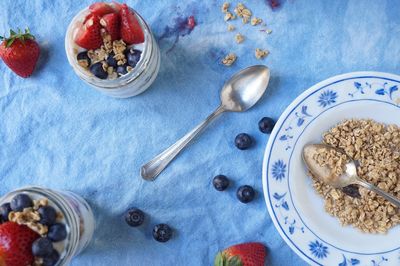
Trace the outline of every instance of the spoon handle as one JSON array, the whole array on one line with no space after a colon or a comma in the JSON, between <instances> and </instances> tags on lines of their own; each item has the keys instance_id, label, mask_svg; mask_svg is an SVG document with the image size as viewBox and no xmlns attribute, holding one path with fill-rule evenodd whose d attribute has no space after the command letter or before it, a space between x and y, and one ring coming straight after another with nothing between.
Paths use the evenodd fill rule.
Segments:
<instances>
[{"instance_id":1,"label":"spoon handle","mask_svg":"<svg viewBox=\"0 0 400 266\"><path fill-rule=\"evenodd\" d=\"M375 192L384 198L389 201L397 207L400 208L400 199L394 196L367 182L359 178L357 180L357 184L358 184L370 190Z\"/></svg>"},{"instance_id":2,"label":"spoon handle","mask_svg":"<svg viewBox=\"0 0 400 266\"><path fill-rule=\"evenodd\" d=\"M141 176L146 180L152 181L159 175L178 154L198 135L209 125L211 121L224 112L225 110L221 105L209 116L205 120L179 140L174 144L158 155L150 161L145 164L141 167Z\"/></svg>"}]
</instances>

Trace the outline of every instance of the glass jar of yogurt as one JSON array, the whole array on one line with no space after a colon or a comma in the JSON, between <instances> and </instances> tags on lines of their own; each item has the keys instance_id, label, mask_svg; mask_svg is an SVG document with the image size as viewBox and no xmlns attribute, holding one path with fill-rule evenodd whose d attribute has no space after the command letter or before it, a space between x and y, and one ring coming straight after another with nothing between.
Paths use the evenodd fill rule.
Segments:
<instances>
[{"instance_id":1,"label":"glass jar of yogurt","mask_svg":"<svg viewBox=\"0 0 400 266\"><path fill-rule=\"evenodd\" d=\"M84 250L88 245L92 238L95 227L95 222L93 213L91 208L85 200L77 194L67 191L60 191L39 187L25 187L11 192L0 198L0 205L11 203L17 196L26 195L34 202L34 207L30 208L26 208L22 211L27 212L32 211L37 213L37 206L52 206L58 214L57 223L65 226L66 235L62 240L53 242L53 248L57 251L59 258L56 265L67 265L71 262L72 258L76 256ZM33 227L27 220L30 215L25 215L22 220L22 224L26 225L30 228L36 228L36 232L40 234L38 231L38 226ZM48 225L48 231L40 236L50 238L50 232L53 225ZM8 216L12 219L19 213L15 211ZM9 220L9 222L15 222L20 224L17 217L15 220Z\"/></svg>"},{"instance_id":2,"label":"glass jar of yogurt","mask_svg":"<svg viewBox=\"0 0 400 266\"><path fill-rule=\"evenodd\" d=\"M142 43L127 45L127 49L134 49L141 52L140 59L134 67L129 69L127 74L114 76L109 74L107 78L99 78L91 72L88 68L82 67L77 60L77 55L85 49L78 45L75 40L80 29L92 12L91 7L87 7L79 12L72 20L67 29L65 40L65 47L68 60L74 71L79 77L97 90L113 97L121 98L125 98L137 95L145 91L154 81L158 73L160 65L160 51L155 39L149 27L141 16L137 12L130 8L129 9L135 17L144 35L144 40ZM107 4L102 3L116 9L116 14L122 5L114 3Z\"/></svg>"}]
</instances>

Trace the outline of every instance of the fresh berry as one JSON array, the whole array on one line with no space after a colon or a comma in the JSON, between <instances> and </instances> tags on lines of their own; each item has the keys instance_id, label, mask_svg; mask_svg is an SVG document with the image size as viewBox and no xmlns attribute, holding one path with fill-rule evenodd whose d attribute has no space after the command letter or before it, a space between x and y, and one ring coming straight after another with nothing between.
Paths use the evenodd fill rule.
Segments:
<instances>
[{"instance_id":1,"label":"fresh berry","mask_svg":"<svg viewBox=\"0 0 400 266\"><path fill-rule=\"evenodd\" d=\"M126 52L125 56L126 55L128 65L132 67L133 69L136 66L140 59L141 55L141 51L134 49L130 49Z\"/></svg>"},{"instance_id":2,"label":"fresh berry","mask_svg":"<svg viewBox=\"0 0 400 266\"><path fill-rule=\"evenodd\" d=\"M17 33L11 30L10 31L10 36L7 38L0 36L0 41L3 41L0 45L0 56L6 65L14 72L18 75L24 78L28 77L32 74L34 70L40 54L40 48L34 37L27 28L24 33L20 29Z\"/></svg>"},{"instance_id":3,"label":"fresh berry","mask_svg":"<svg viewBox=\"0 0 400 266\"><path fill-rule=\"evenodd\" d=\"M43 262L42 266L52 266L56 265L56 264L60 258L60 256L58 252L54 249L50 255L43 258Z\"/></svg>"},{"instance_id":4,"label":"fresh berry","mask_svg":"<svg viewBox=\"0 0 400 266\"><path fill-rule=\"evenodd\" d=\"M127 224L133 227L136 227L141 225L144 221L144 217L145 217L144 213L140 210L136 208L132 208L128 210L125 216L125 220Z\"/></svg>"},{"instance_id":5,"label":"fresh berry","mask_svg":"<svg viewBox=\"0 0 400 266\"><path fill-rule=\"evenodd\" d=\"M230 265L253 266L265 266L266 250L265 246L261 243L253 242L248 243L244 243L235 245L228 248L218 253L215 259L214 264L215 266L224 265Z\"/></svg>"},{"instance_id":6,"label":"fresh berry","mask_svg":"<svg viewBox=\"0 0 400 266\"><path fill-rule=\"evenodd\" d=\"M75 38L75 40L76 44L83 48L90 50L91 49L96 49L100 47L103 43L103 41L101 35L101 26L99 17L98 17L94 15L90 15L81 27L78 32Z\"/></svg>"},{"instance_id":7,"label":"fresh berry","mask_svg":"<svg viewBox=\"0 0 400 266\"><path fill-rule=\"evenodd\" d=\"M259 121L258 126L259 124L259 130L263 133L270 134L272 131L275 125L275 121L272 118L268 117L264 117Z\"/></svg>"},{"instance_id":8,"label":"fresh berry","mask_svg":"<svg viewBox=\"0 0 400 266\"><path fill-rule=\"evenodd\" d=\"M89 67L91 63L91 60L88 55L87 51L84 51L77 54L77 60L80 65L84 67Z\"/></svg>"},{"instance_id":9,"label":"fresh berry","mask_svg":"<svg viewBox=\"0 0 400 266\"><path fill-rule=\"evenodd\" d=\"M252 139L249 134L244 133L240 133L242 134L237 135L235 139L235 145L238 149L243 150L250 148L252 144Z\"/></svg>"},{"instance_id":10,"label":"fresh berry","mask_svg":"<svg viewBox=\"0 0 400 266\"><path fill-rule=\"evenodd\" d=\"M8 216L9 214L12 210L10 204L11 203L5 203L0 206L0 219L3 223L4 222L8 221Z\"/></svg>"},{"instance_id":11,"label":"fresh berry","mask_svg":"<svg viewBox=\"0 0 400 266\"><path fill-rule=\"evenodd\" d=\"M0 225L0 265L12 266L29 265L33 265L34 257L32 253L32 243L40 236L26 226L11 222L7 222Z\"/></svg>"},{"instance_id":12,"label":"fresh berry","mask_svg":"<svg viewBox=\"0 0 400 266\"><path fill-rule=\"evenodd\" d=\"M117 61L114 57L115 56L114 52L111 52L107 57L106 61L109 67L110 66L111 66L115 68L118 66Z\"/></svg>"},{"instance_id":13,"label":"fresh berry","mask_svg":"<svg viewBox=\"0 0 400 266\"><path fill-rule=\"evenodd\" d=\"M49 227L47 237L54 242L62 241L62 240L66 239L67 235L67 232L65 224L59 223L57 223Z\"/></svg>"},{"instance_id":14,"label":"fresh berry","mask_svg":"<svg viewBox=\"0 0 400 266\"><path fill-rule=\"evenodd\" d=\"M120 76L124 75L128 73L127 69L127 65L125 64L126 65L121 65L117 67L116 71Z\"/></svg>"},{"instance_id":15,"label":"fresh berry","mask_svg":"<svg viewBox=\"0 0 400 266\"><path fill-rule=\"evenodd\" d=\"M91 13L101 17L107 14L115 12L115 11L111 6L106 3L102 2L96 2L98 3L94 3L89 6L89 11L90 9Z\"/></svg>"},{"instance_id":16,"label":"fresh berry","mask_svg":"<svg viewBox=\"0 0 400 266\"><path fill-rule=\"evenodd\" d=\"M254 189L250 186L246 185L242 186L240 186L237 191L237 198L243 203L247 203L251 202L254 198L255 197L255 193Z\"/></svg>"},{"instance_id":17,"label":"fresh berry","mask_svg":"<svg viewBox=\"0 0 400 266\"><path fill-rule=\"evenodd\" d=\"M105 15L101 18L100 23L106 30L110 35L112 40L116 40L120 39L120 19L119 14L115 13L111 13Z\"/></svg>"},{"instance_id":18,"label":"fresh berry","mask_svg":"<svg viewBox=\"0 0 400 266\"><path fill-rule=\"evenodd\" d=\"M122 4L118 3L120 2L112 1L112 5L114 9L117 13L120 13L122 6Z\"/></svg>"},{"instance_id":19,"label":"fresh berry","mask_svg":"<svg viewBox=\"0 0 400 266\"><path fill-rule=\"evenodd\" d=\"M38 212L40 216L40 223L48 226L54 224L56 221L57 213L55 209L51 206L43 206L38 209Z\"/></svg>"},{"instance_id":20,"label":"fresh berry","mask_svg":"<svg viewBox=\"0 0 400 266\"><path fill-rule=\"evenodd\" d=\"M172 236L172 229L166 224L157 224L153 229L153 236L156 241L161 242L167 242Z\"/></svg>"},{"instance_id":21,"label":"fresh berry","mask_svg":"<svg viewBox=\"0 0 400 266\"><path fill-rule=\"evenodd\" d=\"M103 69L103 65L102 62L98 62L90 66L90 72L95 76L101 79L106 79L108 77L108 73Z\"/></svg>"},{"instance_id":22,"label":"fresh berry","mask_svg":"<svg viewBox=\"0 0 400 266\"><path fill-rule=\"evenodd\" d=\"M33 242L32 247L32 253L34 256L41 257L45 257L51 255L51 254L53 251L53 244L51 240L47 238L43 237L41 238L39 238Z\"/></svg>"},{"instance_id":23,"label":"fresh berry","mask_svg":"<svg viewBox=\"0 0 400 266\"><path fill-rule=\"evenodd\" d=\"M23 209L28 208L33 206L33 202L31 198L26 194L17 194L17 195L13 197L10 203L11 209L14 211L23 211Z\"/></svg>"},{"instance_id":24,"label":"fresh berry","mask_svg":"<svg viewBox=\"0 0 400 266\"><path fill-rule=\"evenodd\" d=\"M359 192L359 190L357 185L352 184L342 188L343 193L344 193L349 196L355 198L360 198L361 196Z\"/></svg>"},{"instance_id":25,"label":"fresh berry","mask_svg":"<svg viewBox=\"0 0 400 266\"><path fill-rule=\"evenodd\" d=\"M129 8L126 4L122 4L121 7L120 13L121 19L121 36L124 41L128 44L134 44L143 43L144 41L144 35L141 27L134 13Z\"/></svg>"},{"instance_id":26,"label":"fresh berry","mask_svg":"<svg viewBox=\"0 0 400 266\"><path fill-rule=\"evenodd\" d=\"M229 185L229 179L224 175L218 175L213 178L213 186L214 186L216 190L220 191L224 191Z\"/></svg>"}]
</instances>

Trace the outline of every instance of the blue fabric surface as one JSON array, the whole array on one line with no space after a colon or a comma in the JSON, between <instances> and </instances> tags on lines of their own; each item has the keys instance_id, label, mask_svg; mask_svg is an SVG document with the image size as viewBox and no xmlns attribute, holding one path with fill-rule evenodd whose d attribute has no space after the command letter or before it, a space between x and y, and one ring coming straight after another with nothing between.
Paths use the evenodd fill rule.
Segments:
<instances>
[{"instance_id":1,"label":"blue fabric surface","mask_svg":"<svg viewBox=\"0 0 400 266\"><path fill-rule=\"evenodd\" d=\"M264 116L278 118L288 104L305 89L317 82L334 75L351 71L370 70L398 73L400 68L400 6L397 1L283 1L280 8L272 11L266 1L244 1L257 17L261 17L273 31L270 36L249 25L242 26L239 20L232 22L239 30L228 33L220 8L223 1L126 1L146 19L159 41L162 57L160 73L153 86L142 95L124 100L114 99L103 95L90 88L79 79L68 64L64 50L64 34L71 19L78 11L92 2L81 0L70 1L2 0L0 12L0 32L6 32L10 28L29 26L41 45L42 53L36 74L28 79L19 78L1 62L0 109L0 195L18 187L31 184L74 191L86 198L93 207L97 220L97 228L93 242L83 254L73 260L72 265L211 265L217 251L232 244L247 241L261 241L268 246L268 265L306 265L285 243L275 229L267 212L262 192L261 172L263 153L268 137L258 131L257 121ZM261 62L254 58L254 48L265 48L271 51L270 56L262 62L271 68L272 77L266 97L254 109L242 114L226 114L217 121L154 182L143 181L139 174L140 166L174 142L208 115L219 103L219 91L225 80L241 68ZM161 222L169 223L175 230L174 239L164 244L155 242L151 235L152 225ZM129 228L121 218L128 207L140 207L147 215L145 224L138 228ZM246 205L239 202L235 195L236 188L244 183L254 186L258 193L256 200ZM248 151L238 151L233 144L234 136L246 131L256 139L256 145ZM217 192L211 185L212 176L222 173L230 177L234 184L225 192ZM232 51L238 55L238 61L228 69L218 63L222 55ZM192 32L182 27L182 22L189 15L194 16L198 24ZM247 38L240 46L234 42L234 35L239 31Z\"/></svg>"}]
</instances>

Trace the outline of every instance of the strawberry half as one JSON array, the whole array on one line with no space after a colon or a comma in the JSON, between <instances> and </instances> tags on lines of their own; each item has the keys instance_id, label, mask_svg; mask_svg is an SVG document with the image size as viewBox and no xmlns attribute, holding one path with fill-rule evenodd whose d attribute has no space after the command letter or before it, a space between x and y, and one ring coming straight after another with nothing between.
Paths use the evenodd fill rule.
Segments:
<instances>
[{"instance_id":1,"label":"strawberry half","mask_svg":"<svg viewBox=\"0 0 400 266\"><path fill-rule=\"evenodd\" d=\"M76 44L86 49L96 49L100 47L103 43L103 41L101 35L101 27L100 20L98 16L92 14L86 18L86 20L82 26L79 30L75 38L75 40Z\"/></svg>"},{"instance_id":2,"label":"strawberry half","mask_svg":"<svg viewBox=\"0 0 400 266\"><path fill-rule=\"evenodd\" d=\"M24 78L29 77L33 72L39 57L40 53L40 48L34 37L30 32L28 28L23 33L20 29L17 33L10 29L10 37L7 38L0 36L0 40L4 41L0 45L0 56L7 66L18 75Z\"/></svg>"},{"instance_id":3,"label":"strawberry half","mask_svg":"<svg viewBox=\"0 0 400 266\"><path fill-rule=\"evenodd\" d=\"M32 248L32 244L36 239L40 237L39 235L24 225L19 225L13 222L7 222L0 225L0 266L10 266L33 265L34 257L31 250Z\"/></svg>"},{"instance_id":4,"label":"strawberry half","mask_svg":"<svg viewBox=\"0 0 400 266\"><path fill-rule=\"evenodd\" d=\"M115 12L115 11L109 4L102 2L96 2L98 3L93 3L93 4L89 6L89 11L90 9L91 13L100 17L101 17L107 14Z\"/></svg>"},{"instance_id":5,"label":"strawberry half","mask_svg":"<svg viewBox=\"0 0 400 266\"><path fill-rule=\"evenodd\" d=\"M232 246L218 253L215 259L214 264L216 266L265 266L266 249L264 245L260 243L254 242L250 242L248 243L244 243Z\"/></svg>"},{"instance_id":6,"label":"strawberry half","mask_svg":"<svg viewBox=\"0 0 400 266\"><path fill-rule=\"evenodd\" d=\"M120 19L119 14L115 13L112 13L105 15L101 18L100 23L106 30L110 35L113 41L116 40L120 39Z\"/></svg>"},{"instance_id":7,"label":"strawberry half","mask_svg":"<svg viewBox=\"0 0 400 266\"><path fill-rule=\"evenodd\" d=\"M120 13L121 19L121 36L124 41L128 44L134 44L143 43L144 41L144 35L141 27L135 15L129 8L126 4L122 4L121 7Z\"/></svg>"}]
</instances>

